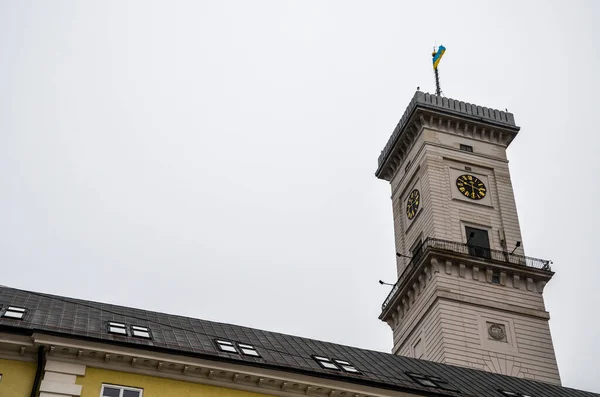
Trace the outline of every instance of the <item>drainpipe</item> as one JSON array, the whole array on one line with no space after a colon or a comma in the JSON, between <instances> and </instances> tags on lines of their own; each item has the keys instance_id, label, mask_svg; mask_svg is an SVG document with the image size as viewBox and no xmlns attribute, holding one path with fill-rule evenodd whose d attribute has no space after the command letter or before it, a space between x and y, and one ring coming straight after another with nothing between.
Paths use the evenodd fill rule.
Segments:
<instances>
[{"instance_id":1,"label":"drainpipe","mask_svg":"<svg viewBox=\"0 0 600 397\"><path fill-rule=\"evenodd\" d=\"M40 346L38 349L37 358L37 365L36 374L34 380L30 397L36 397L38 393L38 390L40 386L43 371L44 363L44 346Z\"/></svg>"}]
</instances>

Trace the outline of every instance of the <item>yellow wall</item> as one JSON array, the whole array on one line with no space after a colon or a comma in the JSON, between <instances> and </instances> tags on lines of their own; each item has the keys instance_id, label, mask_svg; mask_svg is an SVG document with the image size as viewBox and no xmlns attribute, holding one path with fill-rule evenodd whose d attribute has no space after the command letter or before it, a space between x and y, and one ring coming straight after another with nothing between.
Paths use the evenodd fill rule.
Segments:
<instances>
[{"instance_id":1,"label":"yellow wall","mask_svg":"<svg viewBox=\"0 0 600 397\"><path fill-rule=\"evenodd\" d=\"M26 397L30 396L37 368L35 363L11 360L0 359L0 374L2 374L2 378L0 381L0 396L21 397Z\"/></svg>"},{"instance_id":2,"label":"yellow wall","mask_svg":"<svg viewBox=\"0 0 600 397\"><path fill-rule=\"evenodd\" d=\"M149 376L93 368L87 367L85 376L78 376L76 384L82 385L82 392L81 397L99 397L101 389L102 383L140 388L143 389L143 397L193 397L197 396L208 397L264 397L267 395L200 384Z\"/></svg>"}]
</instances>

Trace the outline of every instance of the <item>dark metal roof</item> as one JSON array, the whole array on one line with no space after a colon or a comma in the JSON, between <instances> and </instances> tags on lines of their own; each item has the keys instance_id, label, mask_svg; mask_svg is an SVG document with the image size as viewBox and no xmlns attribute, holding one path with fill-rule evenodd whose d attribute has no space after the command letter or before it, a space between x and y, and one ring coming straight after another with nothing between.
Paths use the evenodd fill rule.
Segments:
<instances>
[{"instance_id":1,"label":"dark metal roof","mask_svg":"<svg viewBox=\"0 0 600 397\"><path fill-rule=\"evenodd\" d=\"M380 352L245 327L190 318L107 304L26 291L0 286L0 304L4 310L9 305L26 308L27 312L22 320L0 318L0 327L16 329L27 332L53 333L73 337L100 340L105 342L147 349L169 351L250 365L267 367L392 389L411 391L425 395L474 396L488 397L503 395L497 390L505 390L538 397L600 396L596 394L528 380L442 364ZM152 334L152 340L108 334L108 321L150 327ZM252 344L262 356L257 358L219 351L213 341L217 338ZM350 361L362 374L351 374L321 368L312 357L314 355ZM420 386L406 374L408 372L440 377L461 393Z\"/></svg>"}]
</instances>

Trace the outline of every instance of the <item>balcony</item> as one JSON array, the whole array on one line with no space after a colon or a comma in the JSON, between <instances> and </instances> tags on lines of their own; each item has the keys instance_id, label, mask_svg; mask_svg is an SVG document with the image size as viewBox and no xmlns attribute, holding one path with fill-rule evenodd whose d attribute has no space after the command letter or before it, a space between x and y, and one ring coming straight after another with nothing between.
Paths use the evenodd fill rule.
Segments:
<instances>
[{"instance_id":1,"label":"balcony","mask_svg":"<svg viewBox=\"0 0 600 397\"><path fill-rule=\"evenodd\" d=\"M451 254L463 256L496 263L501 263L527 267L544 271L551 272L550 265L551 261L514 254L503 251L469 245L461 243L438 239L429 237L423 243L418 250L410 260L408 264L388 295L382 305L382 312L394 298L400 288L412 272L415 267L425 255L429 251L436 250Z\"/></svg>"}]
</instances>

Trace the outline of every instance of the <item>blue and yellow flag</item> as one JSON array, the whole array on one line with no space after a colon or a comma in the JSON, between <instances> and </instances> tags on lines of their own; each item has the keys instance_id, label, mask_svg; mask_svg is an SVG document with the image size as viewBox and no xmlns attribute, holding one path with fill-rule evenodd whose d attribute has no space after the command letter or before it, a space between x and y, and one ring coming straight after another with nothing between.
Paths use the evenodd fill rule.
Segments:
<instances>
[{"instance_id":1,"label":"blue and yellow flag","mask_svg":"<svg viewBox=\"0 0 600 397\"><path fill-rule=\"evenodd\" d=\"M446 48L442 45L440 45L438 49L437 53L433 53L433 68L436 69L438 68L438 65L440 61L446 50Z\"/></svg>"}]
</instances>

